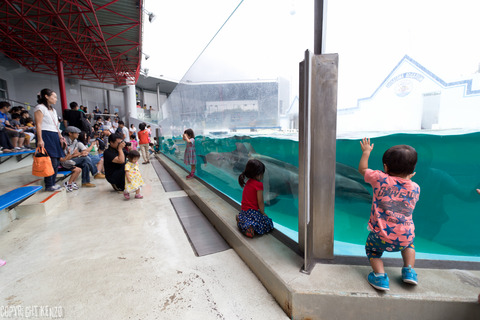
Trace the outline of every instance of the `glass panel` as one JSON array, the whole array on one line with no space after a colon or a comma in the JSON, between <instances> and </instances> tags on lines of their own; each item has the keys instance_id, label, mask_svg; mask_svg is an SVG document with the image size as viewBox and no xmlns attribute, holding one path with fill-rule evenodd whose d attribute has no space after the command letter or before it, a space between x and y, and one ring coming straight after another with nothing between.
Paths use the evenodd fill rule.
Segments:
<instances>
[{"instance_id":1,"label":"glass panel","mask_svg":"<svg viewBox=\"0 0 480 320\"><path fill-rule=\"evenodd\" d=\"M480 185L480 169L478 141L480 137L480 104L479 67L480 45L471 39L468 30L476 30L480 24L474 13L480 9L479 2L463 0L455 2L453 14L451 3L428 0L424 1L378 1L361 2L350 0L328 2L327 52L338 52L340 57L337 141L337 163L357 169L361 154L359 140L365 136L373 139L374 147L369 163L371 169L383 170L382 155L392 145L405 144L413 146L418 152L416 175L411 179L421 185L420 199L413 213L415 228L415 245L419 258L459 259L480 261L480 233L476 232L476 224L480 198L475 189ZM372 188L356 173L345 181L356 191L356 196L337 194L335 214L336 254L352 253L363 257L365 240L368 234L366 227L370 213Z\"/></svg>"},{"instance_id":2,"label":"glass panel","mask_svg":"<svg viewBox=\"0 0 480 320\"><path fill-rule=\"evenodd\" d=\"M365 136L372 138L375 145L368 164L372 169L383 170L382 157L385 150L396 144L408 144L416 148L418 153L417 174L412 179L421 186L420 200L413 214L416 225L415 244L419 258L463 259L480 261L480 234L474 229L480 197L475 191L480 182L479 150L475 147L480 135L480 78L478 70L480 45L469 36L469 30L477 30L477 1L458 0L455 4L455 16L447 3L430 0L419 2L394 0L390 1L374 0L367 3L352 0L328 1L325 52L339 52L339 72L335 232L335 254L363 255L373 191L357 170L361 152L358 141ZM313 47L313 1L242 1L234 13L200 56L162 107L161 124L164 135L162 150L172 159L189 170L183 163L185 144L181 136L185 129L192 128L196 134L197 176L239 202L242 190L236 179L249 158L258 158L266 164L267 172L264 179L267 214L274 219L275 227L297 240L298 210L298 64L303 58L305 49Z\"/></svg>"},{"instance_id":3,"label":"glass panel","mask_svg":"<svg viewBox=\"0 0 480 320\"><path fill-rule=\"evenodd\" d=\"M265 163L266 171L263 181L266 212L274 221L276 227L297 241L298 218L298 65L303 59L305 49L313 47L313 1L271 1L242 1L234 13L198 58L162 107L162 119L160 123L164 134L163 151L172 159L189 170L191 168L183 164L185 144L181 137L185 129L192 128L196 136L195 142L197 159L196 172L197 176L238 202L242 199L242 189L238 182L238 176L243 171L248 160L254 158Z\"/></svg>"}]
</instances>

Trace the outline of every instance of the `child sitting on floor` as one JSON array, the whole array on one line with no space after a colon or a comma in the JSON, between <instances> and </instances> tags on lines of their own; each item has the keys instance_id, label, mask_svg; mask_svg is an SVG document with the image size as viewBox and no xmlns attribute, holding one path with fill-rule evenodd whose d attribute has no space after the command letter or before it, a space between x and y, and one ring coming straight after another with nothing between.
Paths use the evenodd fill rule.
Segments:
<instances>
[{"instance_id":1,"label":"child sitting on floor","mask_svg":"<svg viewBox=\"0 0 480 320\"><path fill-rule=\"evenodd\" d=\"M238 229L248 237L253 238L255 233L262 235L270 231L274 228L272 220L266 215L264 210L263 187L262 181L265 170L265 166L260 160L252 159L247 162L245 170L240 175L238 179L240 186L244 189L242 195L241 212L236 216ZM248 178L247 182L245 184L245 178Z\"/></svg>"}]
</instances>

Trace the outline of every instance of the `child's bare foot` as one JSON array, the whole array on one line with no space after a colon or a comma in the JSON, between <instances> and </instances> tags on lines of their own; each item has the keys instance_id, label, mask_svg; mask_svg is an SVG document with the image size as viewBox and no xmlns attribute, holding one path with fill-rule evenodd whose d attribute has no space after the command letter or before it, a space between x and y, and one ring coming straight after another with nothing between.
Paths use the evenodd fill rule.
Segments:
<instances>
[{"instance_id":1,"label":"child's bare foot","mask_svg":"<svg viewBox=\"0 0 480 320\"><path fill-rule=\"evenodd\" d=\"M254 236L255 231L254 230L252 226L251 226L245 231L245 235L250 238L253 238Z\"/></svg>"}]
</instances>

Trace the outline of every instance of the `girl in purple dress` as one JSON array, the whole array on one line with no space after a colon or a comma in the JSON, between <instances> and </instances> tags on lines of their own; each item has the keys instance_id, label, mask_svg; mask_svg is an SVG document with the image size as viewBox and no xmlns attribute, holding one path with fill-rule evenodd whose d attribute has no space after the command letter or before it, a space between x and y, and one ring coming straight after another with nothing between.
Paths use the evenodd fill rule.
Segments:
<instances>
[{"instance_id":1,"label":"girl in purple dress","mask_svg":"<svg viewBox=\"0 0 480 320\"><path fill-rule=\"evenodd\" d=\"M185 140L186 144L186 146L184 156L184 163L191 166L191 170L190 174L186 176L186 179L191 179L194 177L196 165L196 160L195 141L195 137L194 133L192 129L187 129L186 131L185 129L183 136L183 140Z\"/></svg>"}]
</instances>

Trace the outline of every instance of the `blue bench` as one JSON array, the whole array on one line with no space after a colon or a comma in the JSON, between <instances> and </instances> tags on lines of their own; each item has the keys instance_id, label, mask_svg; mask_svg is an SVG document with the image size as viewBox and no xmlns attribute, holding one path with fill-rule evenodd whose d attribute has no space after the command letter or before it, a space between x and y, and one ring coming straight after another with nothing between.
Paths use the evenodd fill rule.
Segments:
<instances>
[{"instance_id":1,"label":"blue bench","mask_svg":"<svg viewBox=\"0 0 480 320\"><path fill-rule=\"evenodd\" d=\"M71 175L72 173L72 171L67 170L63 169L59 169L59 171L57 173L57 177L56 182L58 182L65 179Z\"/></svg>"},{"instance_id":2,"label":"blue bench","mask_svg":"<svg viewBox=\"0 0 480 320\"><path fill-rule=\"evenodd\" d=\"M43 188L40 186L26 186L24 187L20 187L4 194L0 196L0 211L6 209L10 210L18 205L34 194Z\"/></svg>"},{"instance_id":3,"label":"blue bench","mask_svg":"<svg viewBox=\"0 0 480 320\"><path fill-rule=\"evenodd\" d=\"M4 153L0 153L0 164L1 164L6 161L7 161L14 156L16 156L18 162L35 153L35 150L25 150L27 151L14 152Z\"/></svg>"}]
</instances>

